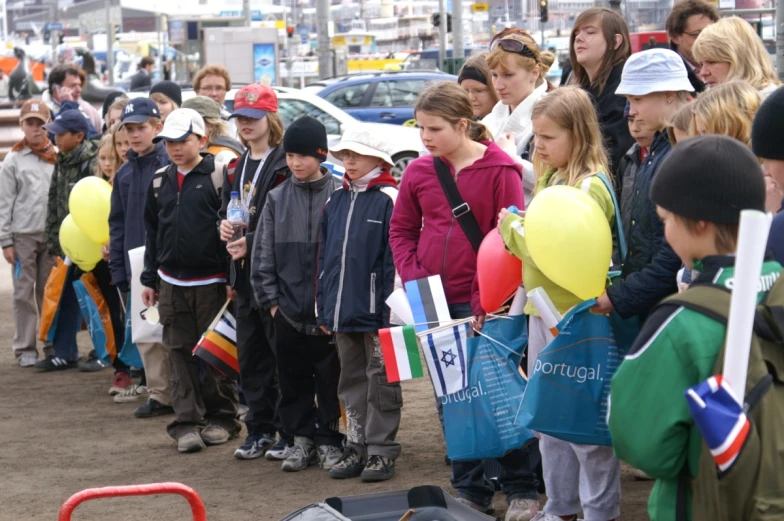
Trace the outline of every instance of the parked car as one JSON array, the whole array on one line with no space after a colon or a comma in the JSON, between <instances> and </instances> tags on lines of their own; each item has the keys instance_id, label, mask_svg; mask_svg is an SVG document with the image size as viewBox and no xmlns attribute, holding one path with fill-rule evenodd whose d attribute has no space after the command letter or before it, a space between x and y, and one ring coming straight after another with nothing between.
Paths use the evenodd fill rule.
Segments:
<instances>
[{"instance_id":1,"label":"parked car","mask_svg":"<svg viewBox=\"0 0 784 521\"><path fill-rule=\"evenodd\" d=\"M316 94L360 120L373 122L415 126L413 109L419 94L432 82L457 80L456 76L433 71L425 72L384 72L345 76L336 81L326 80L324 87Z\"/></svg>"}]
</instances>

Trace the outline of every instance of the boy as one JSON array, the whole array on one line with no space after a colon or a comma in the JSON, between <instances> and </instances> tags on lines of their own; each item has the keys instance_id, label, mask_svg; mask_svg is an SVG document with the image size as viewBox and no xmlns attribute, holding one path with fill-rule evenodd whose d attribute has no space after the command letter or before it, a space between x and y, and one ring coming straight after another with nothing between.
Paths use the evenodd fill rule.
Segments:
<instances>
[{"instance_id":1,"label":"boy","mask_svg":"<svg viewBox=\"0 0 784 521\"><path fill-rule=\"evenodd\" d=\"M94 174L98 151L97 143L86 139L88 132L88 122L79 110L67 110L62 112L53 120L42 128L55 135L55 142L59 150L49 189L45 228L48 252L51 256L65 258L59 243L59 229L62 222L69 213L68 200L72 187L83 178ZM70 266L62 294L57 316L57 322L53 345L53 354L35 363L35 367L47 371L52 371L76 368L79 356L76 335L81 326L81 312L72 283L76 279L74 266Z\"/></svg>"},{"instance_id":2,"label":"boy","mask_svg":"<svg viewBox=\"0 0 784 521\"><path fill-rule=\"evenodd\" d=\"M169 351L171 363L171 397L176 419L166 427L169 435L176 440L179 452L197 452L209 445L224 444L239 434L240 426L236 419L238 406L237 385L234 379L225 377L192 355L192 350L223 306L230 293L226 285L226 253L221 243L216 222L221 205L220 191L214 181L215 167L213 155L199 155L207 140L204 120L192 109L177 109L169 115L161 133L154 138L155 142L163 140L173 164L157 171L147 195L144 217L146 229L145 267L141 277L143 305L150 308L158 302L164 342Z\"/></svg>"},{"instance_id":3,"label":"boy","mask_svg":"<svg viewBox=\"0 0 784 521\"><path fill-rule=\"evenodd\" d=\"M707 316L675 304L663 303L652 312L630 352L612 379L609 423L616 455L657 480L649 500L649 514L652 521L675 521L679 474L687 461L693 476L699 459L701 440L690 415L684 391L713 375L713 370L725 339L725 325ZM732 288L734 258L741 209L765 210L765 186L757 159L742 143L727 137L711 135L694 138L679 144L662 164L652 185L651 197L664 224L666 239L686 266L701 272L690 287L713 285L728 289ZM777 278L782 268L776 261L763 264L762 281ZM761 282L760 300L772 285Z\"/></svg>"},{"instance_id":4,"label":"boy","mask_svg":"<svg viewBox=\"0 0 784 521\"><path fill-rule=\"evenodd\" d=\"M330 469L330 476L337 479L359 477L366 483L391 479L395 473L395 462L400 454L400 444L394 441L401 421L402 391L399 383L389 384L381 355L378 329L389 327L390 311L384 303L394 289L395 271L389 239L389 225L397 192L397 184L389 171L393 162L383 143L370 139L370 134L360 126L346 130L339 145L332 152L343 163L346 171L342 189L334 192L322 214L317 304L319 325L325 333L334 332L340 361L339 397L346 412L348 447L341 460Z\"/></svg>"},{"instance_id":5,"label":"boy","mask_svg":"<svg viewBox=\"0 0 784 521\"><path fill-rule=\"evenodd\" d=\"M636 142L620 160L617 172L620 177L616 184L616 195L621 206L621 213L624 230L631 230L631 204L635 181L637 173L646 157L655 137L655 133L635 120L634 116L629 116L629 104L628 101L623 115L627 118L629 132Z\"/></svg>"},{"instance_id":6,"label":"boy","mask_svg":"<svg viewBox=\"0 0 784 521\"><path fill-rule=\"evenodd\" d=\"M144 210L147 192L155 172L170 163L165 146L162 142L154 143L153 139L162 129L159 109L153 101L147 98L137 98L130 101L122 112L120 125L128 134L132 149L127 153L128 161L122 164L115 177L112 193L111 209L109 217L110 241L109 268L112 282L124 295L129 292L131 275L129 251L145 245ZM168 353L164 345L157 343L141 343L137 345L144 367L148 399L133 412L136 417L141 418L174 413L171 407L170 363ZM125 401L139 397L138 388L131 387L115 401ZM125 396L129 393L136 393L136 396Z\"/></svg>"},{"instance_id":7,"label":"boy","mask_svg":"<svg viewBox=\"0 0 784 521\"><path fill-rule=\"evenodd\" d=\"M47 252L45 230L46 208L41 204L41 194L48 191L57 156L57 151L42 126L50 120L50 111L41 99L30 99L23 104L20 114L20 125L25 138L16 144L4 159L0 176L0 242L5 260L15 268L13 302L15 331L12 345L16 359L21 367L32 367L39 358L36 342L38 316L47 279L53 265L51 256ZM51 345L44 347L44 355L51 354Z\"/></svg>"},{"instance_id":8,"label":"boy","mask_svg":"<svg viewBox=\"0 0 784 521\"><path fill-rule=\"evenodd\" d=\"M306 116L295 121L286 131L283 141L288 166L293 176L269 193L262 214L262 248L257 268L261 274L261 285L254 288L261 308L269 310L274 319L275 339L275 353L281 393L279 412L285 431L294 436L294 445L289 456L282 464L282 469L289 472L304 470L318 457L321 466L328 471L342 456L343 437L338 430L340 415L337 389L340 367L336 350L330 336L321 331L316 323L315 304L319 227L321 212L328 199L341 183L319 164L327 159L327 136L325 127L314 118Z\"/></svg>"},{"instance_id":9,"label":"boy","mask_svg":"<svg viewBox=\"0 0 784 521\"><path fill-rule=\"evenodd\" d=\"M752 147L754 154L762 160L762 167L766 176L771 178L778 188L784 187L784 146L779 135L784 126L784 88L780 87L765 100L756 114L752 127ZM784 213L780 210L772 222L768 242L768 248L777 262L784 263Z\"/></svg>"}]
</instances>

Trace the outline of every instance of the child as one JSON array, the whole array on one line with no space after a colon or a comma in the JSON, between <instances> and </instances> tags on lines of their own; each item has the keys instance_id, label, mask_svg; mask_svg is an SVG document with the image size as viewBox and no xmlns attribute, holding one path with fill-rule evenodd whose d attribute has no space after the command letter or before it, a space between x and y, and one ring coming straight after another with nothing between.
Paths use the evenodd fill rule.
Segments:
<instances>
[{"instance_id":1,"label":"child","mask_svg":"<svg viewBox=\"0 0 784 521\"><path fill-rule=\"evenodd\" d=\"M245 150L245 146L231 136L230 124L222 119L220 106L213 100L205 96L196 96L184 102L183 108L191 108L197 111L204 119L208 135L208 143L206 151L215 156L215 160L220 163L229 163L242 155ZM249 87L245 87L235 94L235 110L238 101L245 98L236 98L240 93ZM245 92L256 92L251 90Z\"/></svg>"},{"instance_id":2,"label":"child","mask_svg":"<svg viewBox=\"0 0 784 521\"><path fill-rule=\"evenodd\" d=\"M126 154L127 160L118 170L112 192L111 212L109 217L110 233L110 251L109 266L113 283L124 293L129 292L131 276L129 251L145 245L144 211L147 192L155 172L170 162L163 143L154 143L155 136L159 134L162 128L158 108L152 100L145 98L136 98L130 101L123 112L119 128L115 130L115 138L121 132L125 132L131 140L131 150ZM171 406L170 364L168 353L164 345L159 343L141 343L137 345L144 366L146 387L149 398L133 412L135 416L141 418L173 413ZM122 402L142 397L138 387L117 400Z\"/></svg>"},{"instance_id":3,"label":"child","mask_svg":"<svg viewBox=\"0 0 784 521\"><path fill-rule=\"evenodd\" d=\"M690 129L694 118L694 103L687 103L676 112L668 122L667 130L669 139L672 145L682 142L691 137Z\"/></svg>"},{"instance_id":4,"label":"child","mask_svg":"<svg viewBox=\"0 0 784 521\"><path fill-rule=\"evenodd\" d=\"M784 126L784 88L779 88L770 95L762 105L753 122L752 131L752 147L754 154L761 158L767 186L770 192L770 184L777 190L784 186L784 150L779 133ZM768 240L768 248L775 259L780 263L784 263L784 213L779 212L773 219Z\"/></svg>"},{"instance_id":5,"label":"child","mask_svg":"<svg viewBox=\"0 0 784 521\"><path fill-rule=\"evenodd\" d=\"M313 117L305 116L291 124L284 135L283 145L292 177L268 194L262 214L262 249L257 269L261 272L261 286L255 288L259 305L274 318L276 360L281 393L279 412L286 432L294 436L293 449L280 468L290 472L305 470L318 456L319 464L328 471L342 457L343 436L339 432L340 408L337 395L340 367L336 349L329 336L317 327L315 312L315 283L317 272L319 226L322 209L333 192L340 187L340 181L319 164L327 159L327 136L325 127Z\"/></svg>"},{"instance_id":6,"label":"child","mask_svg":"<svg viewBox=\"0 0 784 521\"><path fill-rule=\"evenodd\" d=\"M118 165L120 166L128 161L127 153L131 148L126 129L118 124L114 127L112 132L114 148L118 161Z\"/></svg>"},{"instance_id":7,"label":"child","mask_svg":"<svg viewBox=\"0 0 784 521\"><path fill-rule=\"evenodd\" d=\"M164 124L168 115L174 110L178 109L182 104L182 99L181 88L178 84L166 80L162 80L153 85L149 92L149 97L157 106L159 110L161 119Z\"/></svg>"},{"instance_id":8,"label":"child","mask_svg":"<svg viewBox=\"0 0 784 521\"><path fill-rule=\"evenodd\" d=\"M757 90L752 87L747 83L740 80L736 80L712 87L709 91L700 96L693 104L693 116L690 128L691 136L710 134L724 135L738 140L750 147L752 122L760 106L762 99Z\"/></svg>"},{"instance_id":9,"label":"child","mask_svg":"<svg viewBox=\"0 0 784 521\"><path fill-rule=\"evenodd\" d=\"M629 353L612 379L609 424L615 451L619 457L657 479L648 503L650 519L656 521L681 519L676 513L680 494L678 482L687 461L691 475L695 476L701 448L701 438L696 430L684 396L686 390L713 375L716 362L725 340L726 329L722 323L680 305L664 303L652 312ZM651 197L664 224L666 239L686 266L701 271L692 286L717 286L731 289L740 211L746 209L765 211L765 188L758 161L747 148L735 140L722 136L704 136L690 139L676 147L661 165L652 186ZM759 298L763 299L770 286L765 280L775 280L782 268L776 261L763 264ZM729 509L741 508L743 502L722 498ZM725 519L750 519L737 511ZM692 498L682 498L689 504L699 501L699 495Z\"/></svg>"},{"instance_id":10,"label":"child","mask_svg":"<svg viewBox=\"0 0 784 521\"><path fill-rule=\"evenodd\" d=\"M20 367L32 367L38 359L38 351L36 346L38 313L41 308L44 289L53 264L51 256L47 254L45 230L46 208L41 199L48 190L57 157L57 151L42 126L50 120L50 111L41 99L29 99L23 105L20 112L20 125L25 138L15 144L4 160L0 174L0 242L5 260L14 267L13 285L14 289L13 300L15 333L12 343L14 353ZM51 354L51 346L44 345L44 355Z\"/></svg>"},{"instance_id":11,"label":"child","mask_svg":"<svg viewBox=\"0 0 784 521\"><path fill-rule=\"evenodd\" d=\"M601 208L611 228L615 228L615 210L611 193L600 176L604 176L609 185L608 161L602 142L602 136L595 110L587 93L576 87L563 87L545 97L534 106L532 116L535 139L534 162L539 180L536 193L550 186L565 185L584 190ZM541 433L539 442L548 500L540 517L543 521L576 520L581 509L589 521L605 521L617 518L620 514L620 464L614 456L612 447L574 444ZM526 247L524 235L519 232L523 217L502 210L499 219L502 236L507 247L524 261L524 286L530 290L539 287L544 288L559 313L563 314L583 300L548 280L533 261ZM528 374L532 374L538 355L554 337L529 301L524 310L529 316Z\"/></svg>"},{"instance_id":12,"label":"child","mask_svg":"<svg viewBox=\"0 0 784 521\"><path fill-rule=\"evenodd\" d=\"M99 140L97 167L95 175L103 179L112 184L116 173L120 165L117 161L117 155L114 146L113 133L107 133Z\"/></svg>"},{"instance_id":13,"label":"child","mask_svg":"<svg viewBox=\"0 0 784 521\"><path fill-rule=\"evenodd\" d=\"M395 438L399 427L402 403L402 391L399 383L389 384L380 351L378 329L389 327L390 313L385 302L394 289L395 271L389 240L389 224L397 195L396 182L389 171L394 164L384 144L369 138L370 134L362 125L345 131L339 145L333 149L333 155L343 162L346 172L342 189L333 194L323 211L319 252L318 323L325 333L335 332L340 364L339 397L346 413L348 448L343 457L330 471L330 477L341 479L360 476L365 483L392 479L401 449Z\"/></svg>"},{"instance_id":14,"label":"child","mask_svg":"<svg viewBox=\"0 0 784 521\"><path fill-rule=\"evenodd\" d=\"M255 245L262 246L259 234L260 216L269 192L290 176L282 143L284 133L283 124L277 112L278 102L276 94L270 87L253 84L241 88L235 95L232 118L236 118L249 148L240 158L229 163L227 180L223 190L223 206L221 212L221 239L227 243L227 250L233 259L231 284L236 291L237 346L242 390L249 409L245 417L248 434L246 441L234 452L237 459L253 459L263 456L275 443L276 433L282 430L277 413L278 389L275 383L276 365L272 345L274 341L274 323L268 309L261 308L254 298L251 282L251 257ZM248 220L244 236L232 242L234 228L225 218L232 191L240 193L240 202L247 211ZM218 105L210 98L199 96L193 99L207 115L205 122L209 132L210 123L221 116ZM286 436L281 435L282 444L276 448L284 450L288 447ZM225 126L226 122L220 121L220 126Z\"/></svg>"},{"instance_id":15,"label":"child","mask_svg":"<svg viewBox=\"0 0 784 521\"><path fill-rule=\"evenodd\" d=\"M97 155L97 143L86 139L89 130L88 121L79 110L67 110L61 112L55 119L43 127L49 132L55 134L55 141L59 151L49 187L46 221L45 227L48 253L53 256L65 257L59 243L59 229L62 222L69 213L68 200L72 187L83 178L93 174ZM70 266L58 309L56 328L53 345L53 355L35 363L35 367L47 371L52 371L76 368L79 356L76 335L81 326L81 313L72 283L75 279L76 266Z\"/></svg>"},{"instance_id":16,"label":"child","mask_svg":"<svg viewBox=\"0 0 784 521\"><path fill-rule=\"evenodd\" d=\"M627 119L629 131L636 142L621 160L617 170L620 180L616 182L616 192L621 209L624 229L629 229L631 225L631 203L636 175L648 154L654 138L655 132L641 125L634 117L629 115L629 106L628 102L624 114Z\"/></svg>"},{"instance_id":17,"label":"child","mask_svg":"<svg viewBox=\"0 0 784 521\"><path fill-rule=\"evenodd\" d=\"M120 121L122 114L126 105L129 103L130 99L120 92L112 94L119 94L114 97L112 102L107 106L104 118L104 133L110 132ZM110 99L108 96L106 100Z\"/></svg>"},{"instance_id":18,"label":"child","mask_svg":"<svg viewBox=\"0 0 784 521\"><path fill-rule=\"evenodd\" d=\"M150 308L158 302L164 342L170 354L171 366L171 401L177 418L166 427L169 435L177 441L178 452L184 453L201 451L206 446L226 443L240 433L240 426L236 419L238 404L236 380L224 376L192 355L192 350L222 308L230 293L226 285L226 257L216 225L216 217L221 207L220 192L213 178L220 178L220 172L216 172L213 156L199 154L206 142L206 131L203 119L192 109L177 109L170 114L162 132L154 138L156 142L163 140L173 164L158 171L146 196L144 215L146 230L145 267L141 277L143 304Z\"/></svg>"}]
</instances>

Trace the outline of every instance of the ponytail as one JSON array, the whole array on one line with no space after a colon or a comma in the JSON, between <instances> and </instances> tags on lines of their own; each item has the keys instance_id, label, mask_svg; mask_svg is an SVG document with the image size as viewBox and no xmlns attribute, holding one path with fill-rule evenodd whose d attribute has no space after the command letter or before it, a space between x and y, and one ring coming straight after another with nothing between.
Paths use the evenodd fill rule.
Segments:
<instances>
[{"instance_id":1,"label":"ponytail","mask_svg":"<svg viewBox=\"0 0 784 521\"><path fill-rule=\"evenodd\" d=\"M482 123L474 121L471 102L465 90L455 83L445 81L436 83L427 88L419 97L414 110L415 115L419 112L424 112L440 117L449 122L452 126L456 126L462 120L468 121L467 136L474 141L493 141L492 135Z\"/></svg>"},{"instance_id":2,"label":"ponytail","mask_svg":"<svg viewBox=\"0 0 784 521\"><path fill-rule=\"evenodd\" d=\"M487 127L483 123L470 119L468 123L468 127L467 131L468 137L472 140L477 142L484 141L493 141L493 137Z\"/></svg>"}]
</instances>

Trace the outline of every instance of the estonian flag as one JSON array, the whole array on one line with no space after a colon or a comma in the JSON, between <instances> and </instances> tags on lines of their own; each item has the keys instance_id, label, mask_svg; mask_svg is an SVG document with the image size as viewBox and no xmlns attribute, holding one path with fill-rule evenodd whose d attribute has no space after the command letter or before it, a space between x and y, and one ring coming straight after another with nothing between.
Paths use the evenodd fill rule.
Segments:
<instances>
[{"instance_id":1,"label":"estonian flag","mask_svg":"<svg viewBox=\"0 0 784 521\"><path fill-rule=\"evenodd\" d=\"M193 350L193 354L203 360L225 376L235 378L239 376L239 369L236 339L236 322L233 316L227 309L231 301L227 301L208 329L203 335Z\"/></svg>"}]
</instances>

